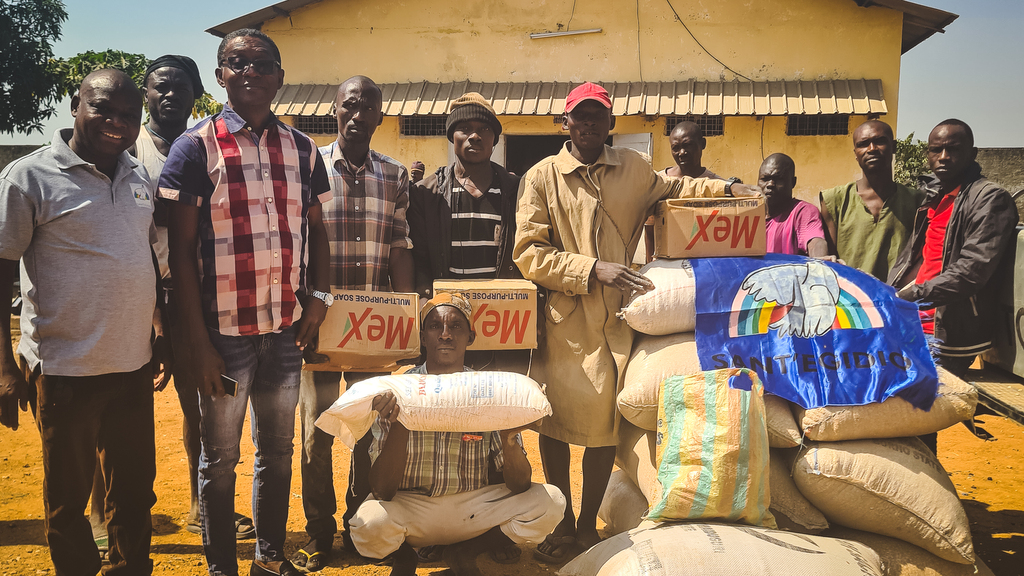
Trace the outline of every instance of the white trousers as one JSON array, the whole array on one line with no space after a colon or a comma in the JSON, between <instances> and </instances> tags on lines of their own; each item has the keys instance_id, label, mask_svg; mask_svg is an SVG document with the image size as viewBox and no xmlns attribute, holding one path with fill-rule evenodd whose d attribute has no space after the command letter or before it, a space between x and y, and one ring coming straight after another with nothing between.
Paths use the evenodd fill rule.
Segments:
<instances>
[{"instance_id":1,"label":"white trousers","mask_svg":"<svg viewBox=\"0 0 1024 576\"><path fill-rule=\"evenodd\" d=\"M368 499L359 508L350 523L351 538L360 555L371 558L384 558L396 550L406 541L413 547L454 544L479 536L497 525L512 540L518 543L540 543L562 519L566 502L561 490L551 485L534 483L525 493L514 495L503 483L464 493L435 497L400 491L391 501Z\"/></svg>"}]
</instances>

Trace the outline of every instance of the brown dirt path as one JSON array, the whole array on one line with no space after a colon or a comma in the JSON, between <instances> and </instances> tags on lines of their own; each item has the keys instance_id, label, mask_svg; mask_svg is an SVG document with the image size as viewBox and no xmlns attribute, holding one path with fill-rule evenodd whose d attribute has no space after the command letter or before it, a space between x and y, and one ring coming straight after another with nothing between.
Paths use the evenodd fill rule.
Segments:
<instances>
[{"instance_id":1,"label":"brown dirt path","mask_svg":"<svg viewBox=\"0 0 1024 576\"><path fill-rule=\"evenodd\" d=\"M970 520L977 552L997 576L1019 576L1024 574L1024 431L1024 427L1002 417L986 416L982 426L997 438L987 443L972 436L963 426L955 426L939 434L939 457L960 492ZM53 573L43 531L41 487L40 442L31 416L23 413L19 431L0 427L0 576L17 576ZM169 389L156 395L156 431L158 475L155 489L158 499L153 511L155 533L152 548L156 574L206 574L200 537L183 530L188 507L187 469L181 439L180 411L174 391ZM553 574L556 569L534 561L530 550L525 550L518 564L498 565L482 555L480 567L488 576L536 576ZM297 457L293 467L292 499L288 527L287 554L291 554L305 542ZM243 434L242 454L238 472L236 508L244 514L250 511L253 450L247 434ZM322 574L343 574L356 576L387 575L390 569L366 564L355 556L342 551ZM349 453L339 444L335 451L336 488L339 495L344 493ZM534 466L534 481L543 480L534 433L528 431L524 438ZM253 540L239 542L238 553L242 573L246 573L253 551ZM442 565L422 567L417 573L421 575L440 573ZM574 449L574 470L579 470L582 451ZM574 491L577 511L580 487L577 473Z\"/></svg>"}]
</instances>

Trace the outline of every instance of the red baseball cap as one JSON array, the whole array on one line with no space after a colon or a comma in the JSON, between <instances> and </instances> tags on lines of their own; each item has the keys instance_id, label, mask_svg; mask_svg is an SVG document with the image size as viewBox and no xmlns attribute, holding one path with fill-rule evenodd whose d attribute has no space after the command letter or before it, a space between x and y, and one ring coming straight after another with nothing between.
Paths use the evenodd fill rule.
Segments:
<instances>
[{"instance_id":1,"label":"red baseball cap","mask_svg":"<svg viewBox=\"0 0 1024 576\"><path fill-rule=\"evenodd\" d=\"M585 100L594 100L601 103L606 108L611 108L611 100L608 92L603 87L591 82L587 82L575 88L567 95L565 105L565 113L569 113L581 102Z\"/></svg>"}]
</instances>

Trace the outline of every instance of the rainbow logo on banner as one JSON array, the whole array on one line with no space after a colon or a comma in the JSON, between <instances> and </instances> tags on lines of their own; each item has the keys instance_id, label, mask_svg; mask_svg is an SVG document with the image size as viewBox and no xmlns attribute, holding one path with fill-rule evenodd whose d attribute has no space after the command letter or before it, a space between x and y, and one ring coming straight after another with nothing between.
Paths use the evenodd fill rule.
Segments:
<instances>
[{"instance_id":1,"label":"rainbow logo on banner","mask_svg":"<svg viewBox=\"0 0 1024 576\"><path fill-rule=\"evenodd\" d=\"M830 269L821 266L816 272L825 271L827 283L834 282L837 288L830 291L823 289L823 284L816 284L818 295L828 295L828 301L814 303L819 313L832 319L831 324L825 323L815 335L821 335L831 330L882 328L885 324L874 303L865 292L847 279L837 275ZM750 274L741 286L751 286L740 289L733 302L729 326L729 337L762 335L779 326L780 322L791 313L799 296L794 293L801 291L801 286L796 286L783 297L776 295L766 296L760 293L756 285L750 285L749 280L766 268ZM826 307L832 310L821 310Z\"/></svg>"}]
</instances>

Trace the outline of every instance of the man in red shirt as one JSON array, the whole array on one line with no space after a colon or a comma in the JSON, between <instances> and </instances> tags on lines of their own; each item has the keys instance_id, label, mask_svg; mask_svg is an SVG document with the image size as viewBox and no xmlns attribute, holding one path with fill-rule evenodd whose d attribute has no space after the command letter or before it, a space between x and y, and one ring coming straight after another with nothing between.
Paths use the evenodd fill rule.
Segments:
<instances>
[{"instance_id":1,"label":"man in red shirt","mask_svg":"<svg viewBox=\"0 0 1024 576\"><path fill-rule=\"evenodd\" d=\"M888 282L897 288L899 297L920 304L925 332L934 334L936 361L953 374L964 375L976 355L991 347L991 326L995 319L995 295L1002 262L1013 240L1018 214L1013 200L1005 190L984 178L976 161L977 150L971 128L961 120L949 119L936 126L929 135L927 157L932 173L922 178L921 188L926 194L923 205L918 210L911 239L894 264Z\"/></svg>"}]
</instances>

